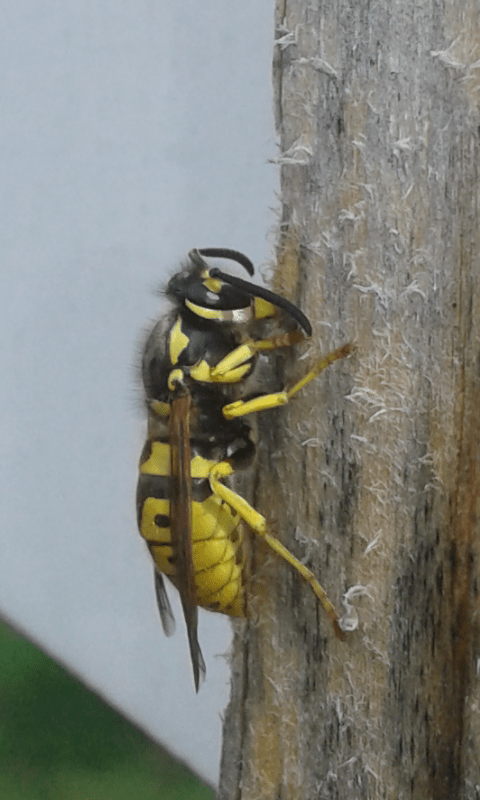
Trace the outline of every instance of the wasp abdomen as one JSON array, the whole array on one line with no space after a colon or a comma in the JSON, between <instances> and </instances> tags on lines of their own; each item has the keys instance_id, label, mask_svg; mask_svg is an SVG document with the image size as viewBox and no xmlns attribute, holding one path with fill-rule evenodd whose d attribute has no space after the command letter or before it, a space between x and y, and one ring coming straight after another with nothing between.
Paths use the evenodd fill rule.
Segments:
<instances>
[{"instance_id":1,"label":"wasp abdomen","mask_svg":"<svg viewBox=\"0 0 480 800\"><path fill-rule=\"evenodd\" d=\"M239 527L241 518L232 511L229 505L213 495L208 478L198 476L207 473L216 462L197 455L191 460L192 489L191 518L193 571L195 580L197 605L234 616L244 616L243 567L243 536ZM162 442L153 442L141 467L137 491L138 528L148 544L158 570L176 582L175 550L172 544L170 516L170 469L169 446Z\"/></svg>"},{"instance_id":2,"label":"wasp abdomen","mask_svg":"<svg viewBox=\"0 0 480 800\"><path fill-rule=\"evenodd\" d=\"M234 616L245 616L242 573L243 567L243 537L239 536L237 540L232 535L239 524L238 518L232 515L228 506L223 503L219 504L216 498L211 497L201 503L192 502L192 543L193 567L198 605ZM148 496L143 502L140 523L141 534L146 539L158 570L172 579L175 584L175 554L171 540L169 510L169 501Z\"/></svg>"}]
</instances>

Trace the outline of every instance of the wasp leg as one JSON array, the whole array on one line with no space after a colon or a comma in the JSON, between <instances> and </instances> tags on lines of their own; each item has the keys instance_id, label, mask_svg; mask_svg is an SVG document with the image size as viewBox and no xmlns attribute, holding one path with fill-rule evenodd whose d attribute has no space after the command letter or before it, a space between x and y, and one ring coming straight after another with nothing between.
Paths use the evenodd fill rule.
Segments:
<instances>
[{"instance_id":1,"label":"wasp leg","mask_svg":"<svg viewBox=\"0 0 480 800\"><path fill-rule=\"evenodd\" d=\"M268 532L266 519L260 514L242 497L220 482L219 478L233 474L233 468L226 460L216 464L212 469L209 476L212 491L223 500L247 523L249 527L269 545L273 550L293 567L309 584L332 622L336 635L343 640L344 635L339 626L338 619L335 609L322 586L317 581L313 573L304 565L285 547L274 537Z\"/></svg>"},{"instance_id":2,"label":"wasp leg","mask_svg":"<svg viewBox=\"0 0 480 800\"><path fill-rule=\"evenodd\" d=\"M271 350L282 347L287 347L305 340L305 334L299 330L266 339L260 340L249 339L233 350L213 367L209 365L205 358L190 368L190 375L195 381L225 384L240 382L252 369L252 359L258 352Z\"/></svg>"},{"instance_id":3,"label":"wasp leg","mask_svg":"<svg viewBox=\"0 0 480 800\"><path fill-rule=\"evenodd\" d=\"M210 371L212 380L220 380L225 378L233 370L247 362L257 353L263 351L268 351L284 347L289 347L306 339L305 334L301 331L298 330L265 339L257 340L250 339L243 343L233 350L226 356L214 367Z\"/></svg>"},{"instance_id":4,"label":"wasp leg","mask_svg":"<svg viewBox=\"0 0 480 800\"><path fill-rule=\"evenodd\" d=\"M300 380L290 389L279 392L259 396L248 401L237 401L223 407L222 412L226 419L230 419L259 411L271 409L286 404L290 399L294 395L306 385L312 381L324 370L335 361L348 356L353 352L353 347L350 343L329 353L322 359Z\"/></svg>"},{"instance_id":5,"label":"wasp leg","mask_svg":"<svg viewBox=\"0 0 480 800\"><path fill-rule=\"evenodd\" d=\"M306 385L316 378L320 373L337 360L344 358L352 354L354 349L353 344L349 343L330 352L322 359L300 380L287 392L288 399L289 399Z\"/></svg>"},{"instance_id":6,"label":"wasp leg","mask_svg":"<svg viewBox=\"0 0 480 800\"><path fill-rule=\"evenodd\" d=\"M223 375L213 375L213 369L204 358L202 360L190 368L190 375L194 380L202 382L207 382L224 384L231 383L238 383L251 371L251 363L242 364L241 366L231 369Z\"/></svg>"}]
</instances>

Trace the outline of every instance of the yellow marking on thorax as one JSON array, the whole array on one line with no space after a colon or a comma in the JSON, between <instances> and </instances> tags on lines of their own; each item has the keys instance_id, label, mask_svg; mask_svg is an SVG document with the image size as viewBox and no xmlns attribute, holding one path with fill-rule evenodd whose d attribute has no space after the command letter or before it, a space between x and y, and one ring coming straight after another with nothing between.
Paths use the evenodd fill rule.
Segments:
<instances>
[{"instance_id":1,"label":"yellow marking on thorax","mask_svg":"<svg viewBox=\"0 0 480 800\"><path fill-rule=\"evenodd\" d=\"M188 346L189 340L188 336L185 335L181 329L181 317L178 318L171 330L169 337L169 347L170 361L172 365L177 364L180 356L183 351Z\"/></svg>"},{"instance_id":2,"label":"yellow marking on thorax","mask_svg":"<svg viewBox=\"0 0 480 800\"><path fill-rule=\"evenodd\" d=\"M210 367L207 362L203 359L190 369L190 374L196 381L207 382L211 382L210 371Z\"/></svg>"}]
</instances>

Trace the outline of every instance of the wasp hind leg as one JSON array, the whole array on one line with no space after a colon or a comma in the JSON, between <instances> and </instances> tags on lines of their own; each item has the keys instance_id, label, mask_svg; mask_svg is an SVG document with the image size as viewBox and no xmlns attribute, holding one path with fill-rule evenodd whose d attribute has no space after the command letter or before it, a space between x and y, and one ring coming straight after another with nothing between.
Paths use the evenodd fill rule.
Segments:
<instances>
[{"instance_id":1,"label":"wasp hind leg","mask_svg":"<svg viewBox=\"0 0 480 800\"><path fill-rule=\"evenodd\" d=\"M312 572L293 555L290 551L268 532L267 520L260 514L242 497L220 482L219 478L231 475L233 470L230 464L225 460L215 465L211 471L209 477L212 491L237 512L253 531L265 541L269 547L293 567L311 587L331 621L338 638L344 639L344 635L339 626L338 619L335 609L322 586L318 582Z\"/></svg>"}]
</instances>

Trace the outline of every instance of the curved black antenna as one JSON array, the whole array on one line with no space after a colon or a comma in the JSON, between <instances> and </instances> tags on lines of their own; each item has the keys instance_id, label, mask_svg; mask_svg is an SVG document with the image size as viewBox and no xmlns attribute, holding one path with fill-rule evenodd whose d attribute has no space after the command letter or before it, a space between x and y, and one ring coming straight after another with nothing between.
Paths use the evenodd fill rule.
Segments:
<instances>
[{"instance_id":1,"label":"curved black antenna","mask_svg":"<svg viewBox=\"0 0 480 800\"><path fill-rule=\"evenodd\" d=\"M195 248L188 253L189 257L198 265L199 263L197 255L215 258L222 258L234 261L238 263L244 267L251 277L254 275L254 267L250 259L241 252L227 248L203 248L199 249Z\"/></svg>"},{"instance_id":2,"label":"curved black antenna","mask_svg":"<svg viewBox=\"0 0 480 800\"><path fill-rule=\"evenodd\" d=\"M224 273L217 268L210 269L210 276L219 278L223 281L251 295L265 300L288 313L300 326L305 332L310 337L312 333L311 323L303 312L291 302L264 287L256 285L242 279Z\"/></svg>"},{"instance_id":3,"label":"curved black antenna","mask_svg":"<svg viewBox=\"0 0 480 800\"><path fill-rule=\"evenodd\" d=\"M202 269L208 268L207 262L202 258L198 249L194 248L188 252L188 258L198 267Z\"/></svg>"}]
</instances>

